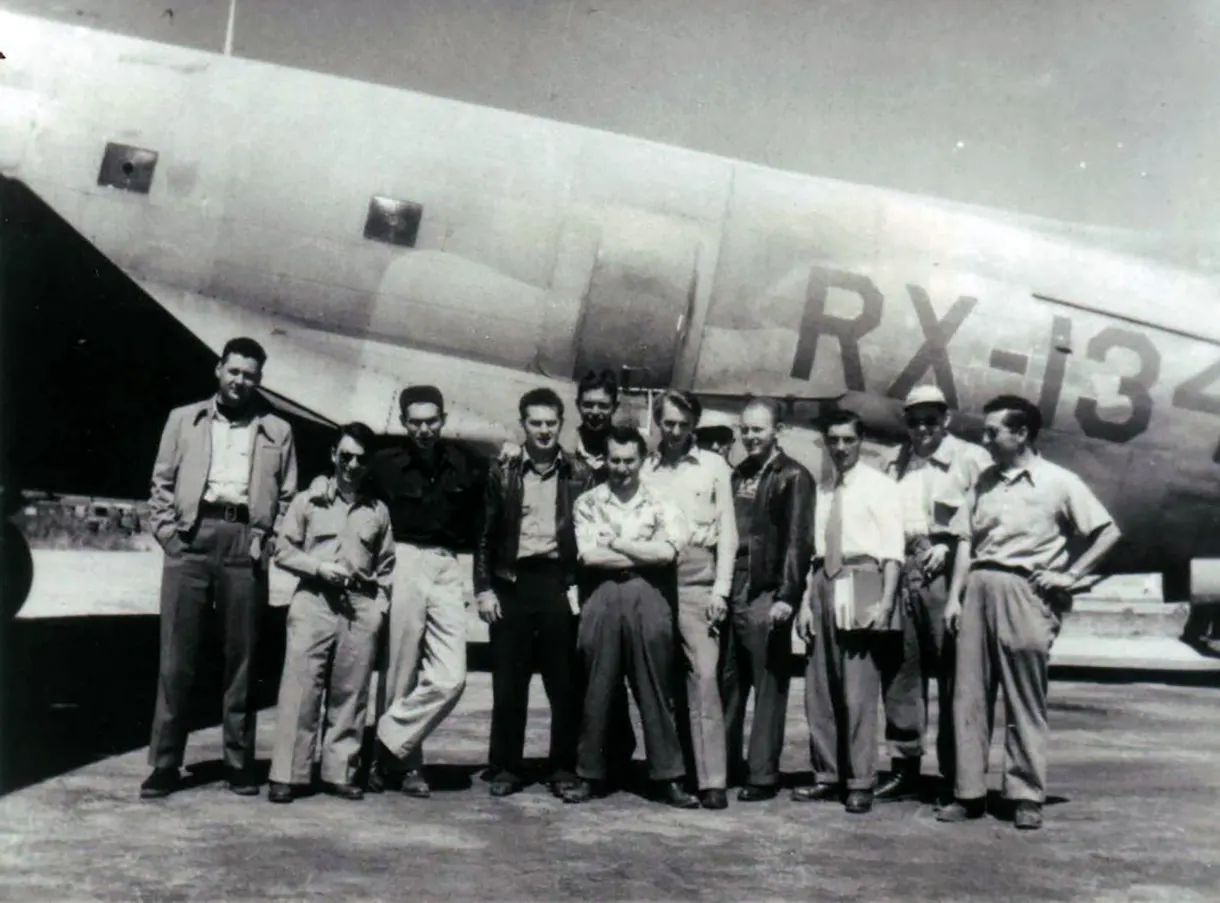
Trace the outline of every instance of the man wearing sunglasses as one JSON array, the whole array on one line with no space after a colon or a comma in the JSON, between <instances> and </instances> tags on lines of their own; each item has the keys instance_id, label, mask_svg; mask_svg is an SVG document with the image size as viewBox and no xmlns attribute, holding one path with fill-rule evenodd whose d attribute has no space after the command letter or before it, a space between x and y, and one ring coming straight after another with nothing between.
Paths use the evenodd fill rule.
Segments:
<instances>
[{"instance_id":1,"label":"man wearing sunglasses","mask_svg":"<svg viewBox=\"0 0 1220 903\"><path fill-rule=\"evenodd\" d=\"M956 540L948 531L955 503L964 497L991 460L985 449L949 434L951 415L946 398L937 386L923 385L912 390L903 404L908 438L887 472L898 481L903 503L906 555L898 587L903 630L885 638L880 658L887 735L893 759L888 779L878 787L874 797L879 803L917 798L927 716L928 683L935 679L938 690L937 756L940 772L951 789L953 780L952 681L954 667L952 636L946 632L944 614Z\"/></svg>"}]
</instances>

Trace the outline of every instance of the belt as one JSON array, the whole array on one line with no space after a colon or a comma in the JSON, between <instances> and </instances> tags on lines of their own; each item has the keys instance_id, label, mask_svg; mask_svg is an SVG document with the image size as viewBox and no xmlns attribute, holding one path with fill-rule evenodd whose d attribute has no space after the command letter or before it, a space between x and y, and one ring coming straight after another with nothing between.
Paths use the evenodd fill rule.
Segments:
<instances>
[{"instance_id":1,"label":"belt","mask_svg":"<svg viewBox=\"0 0 1220 903\"><path fill-rule=\"evenodd\" d=\"M844 557L842 563L843 568L864 566L880 568L881 564L877 558L867 555L855 555ZM825 558L820 556L814 559L814 564L819 568L824 568L825 564Z\"/></svg>"},{"instance_id":2,"label":"belt","mask_svg":"<svg viewBox=\"0 0 1220 903\"><path fill-rule=\"evenodd\" d=\"M984 561L971 563L970 571L987 571L1011 574L1015 576L1019 576L1027 579L1032 577L1033 571L1026 567L1009 565L993 562Z\"/></svg>"},{"instance_id":3,"label":"belt","mask_svg":"<svg viewBox=\"0 0 1220 903\"><path fill-rule=\"evenodd\" d=\"M202 502L199 507L199 516L203 519L221 520L232 523L248 524L250 519L249 514L249 509L247 505L237 505L225 503L218 503Z\"/></svg>"}]
</instances>

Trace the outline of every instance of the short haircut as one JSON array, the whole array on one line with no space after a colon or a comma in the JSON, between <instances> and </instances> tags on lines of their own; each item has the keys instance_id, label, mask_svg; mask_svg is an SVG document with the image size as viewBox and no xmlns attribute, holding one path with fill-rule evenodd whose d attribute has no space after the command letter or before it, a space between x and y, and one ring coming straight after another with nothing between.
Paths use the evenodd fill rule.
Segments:
<instances>
[{"instance_id":1,"label":"short haircut","mask_svg":"<svg viewBox=\"0 0 1220 903\"><path fill-rule=\"evenodd\" d=\"M430 385L418 385L404 388L400 394L399 400L400 412L404 417L412 404L425 403L435 404L443 413L444 409L444 401L442 393L437 387Z\"/></svg>"},{"instance_id":2,"label":"short haircut","mask_svg":"<svg viewBox=\"0 0 1220 903\"><path fill-rule=\"evenodd\" d=\"M613 371L607 369L599 372L589 371L579 382L577 392L577 404L590 391L604 390L608 395L613 403L617 403L619 396L619 380Z\"/></svg>"},{"instance_id":3,"label":"short haircut","mask_svg":"<svg viewBox=\"0 0 1220 903\"><path fill-rule=\"evenodd\" d=\"M637 428L625 425L612 426L606 441L618 444L633 444L642 458L647 455L647 444L643 435Z\"/></svg>"},{"instance_id":4,"label":"short haircut","mask_svg":"<svg viewBox=\"0 0 1220 903\"><path fill-rule=\"evenodd\" d=\"M770 414L773 424L777 427L784 423L784 405L776 399L763 396L747 396L745 405L742 410L742 414L752 408L760 408L765 410Z\"/></svg>"},{"instance_id":5,"label":"short haircut","mask_svg":"<svg viewBox=\"0 0 1220 903\"><path fill-rule=\"evenodd\" d=\"M346 436L354 439L367 452L371 452L376 439L374 431L367 425L362 422L350 422L341 426L335 441L336 448Z\"/></svg>"},{"instance_id":6,"label":"short haircut","mask_svg":"<svg viewBox=\"0 0 1220 903\"><path fill-rule=\"evenodd\" d=\"M527 408L532 407L546 407L554 409L558 418L562 420L564 415L564 405L562 400L556 392L549 388L539 387L528 391L522 395L519 401L519 412L521 420L525 420L527 416Z\"/></svg>"},{"instance_id":7,"label":"short haircut","mask_svg":"<svg viewBox=\"0 0 1220 903\"><path fill-rule=\"evenodd\" d=\"M864 423L860 415L853 411L844 409L831 411L821 419L819 428L824 435L828 435L831 429L838 426L851 425L859 438L863 439L865 435Z\"/></svg>"},{"instance_id":8,"label":"short haircut","mask_svg":"<svg viewBox=\"0 0 1220 903\"><path fill-rule=\"evenodd\" d=\"M230 355L236 355L252 359L256 361L260 369L264 366L267 356L265 349L254 339L247 337L237 337L229 340L224 345L220 359L222 363L227 360Z\"/></svg>"},{"instance_id":9,"label":"short haircut","mask_svg":"<svg viewBox=\"0 0 1220 903\"><path fill-rule=\"evenodd\" d=\"M659 424L661 421L665 404L671 404L680 410L690 419L692 428L697 424L702 413L702 404L696 396L688 392L670 389L663 392L654 399L652 412L654 421Z\"/></svg>"},{"instance_id":10,"label":"short haircut","mask_svg":"<svg viewBox=\"0 0 1220 903\"><path fill-rule=\"evenodd\" d=\"M999 411L1005 412L1004 423L1009 429L1025 428L1029 442L1033 442L1039 434L1042 426L1042 414L1037 406L1023 397L1016 395L1000 395L985 404L983 410L984 414L990 414Z\"/></svg>"}]
</instances>

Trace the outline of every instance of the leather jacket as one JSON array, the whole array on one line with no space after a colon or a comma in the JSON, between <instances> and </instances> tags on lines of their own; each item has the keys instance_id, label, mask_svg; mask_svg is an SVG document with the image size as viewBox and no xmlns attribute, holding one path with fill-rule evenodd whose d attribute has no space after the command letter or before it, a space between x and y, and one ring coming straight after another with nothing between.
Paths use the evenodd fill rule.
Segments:
<instances>
[{"instance_id":1,"label":"leather jacket","mask_svg":"<svg viewBox=\"0 0 1220 903\"><path fill-rule=\"evenodd\" d=\"M523 470L526 458L524 454L506 462L494 462L491 466L484 490L484 513L473 559L473 579L475 592L480 593L492 588L493 578L508 582L515 582L522 512L523 490ZM572 512L575 500L595 484L590 468L577 458L561 451L557 462L556 513L555 521L558 545L558 558L568 575L568 585L574 584L578 558Z\"/></svg>"},{"instance_id":2,"label":"leather jacket","mask_svg":"<svg viewBox=\"0 0 1220 903\"><path fill-rule=\"evenodd\" d=\"M813 548L813 518L815 499L815 483L808 469L778 449L775 456L763 466L755 496L746 549L750 597L772 589L776 600L798 607L804 594ZM743 464L734 469L732 480L735 492L744 477Z\"/></svg>"}]
</instances>

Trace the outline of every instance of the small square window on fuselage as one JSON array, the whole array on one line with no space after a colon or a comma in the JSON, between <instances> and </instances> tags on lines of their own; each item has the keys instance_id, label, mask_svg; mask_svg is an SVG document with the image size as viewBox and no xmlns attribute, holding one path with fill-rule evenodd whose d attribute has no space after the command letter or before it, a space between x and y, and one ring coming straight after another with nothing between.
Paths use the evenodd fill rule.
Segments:
<instances>
[{"instance_id":1,"label":"small square window on fuselage","mask_svg":"<svg viewBox=\"0 0 1220 903\"><path fill-rule=\"evenodd\" d=\"M422 208L419 204L374 195L370 201L364 232L364 238L405 247L414 247L417 237L422 215Z\"/></svg>"}]
</instances>

